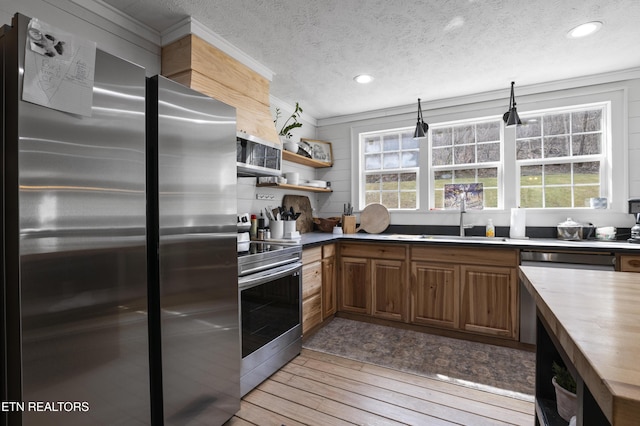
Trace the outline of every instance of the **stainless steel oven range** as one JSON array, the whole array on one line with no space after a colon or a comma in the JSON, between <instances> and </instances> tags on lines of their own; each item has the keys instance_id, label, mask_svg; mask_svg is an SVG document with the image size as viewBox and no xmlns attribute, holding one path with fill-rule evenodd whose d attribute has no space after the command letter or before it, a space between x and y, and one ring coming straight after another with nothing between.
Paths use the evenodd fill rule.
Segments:
<instances>
[{"instance_id":1,"label":"stainless steel oven range","mask_svg":"<svg viewBox=\"0 0 640 426\"><path fill-rule=\"evenodd\" d=\"M302 249L300 245L271 244L264 242L251 242L247 251L238 252L239 297L240 303L240 327L242 347L241 376L241 395L243 396L300 353L302 342L301 314L302 306L301 287Z\"/></svg>"}]
</instances>

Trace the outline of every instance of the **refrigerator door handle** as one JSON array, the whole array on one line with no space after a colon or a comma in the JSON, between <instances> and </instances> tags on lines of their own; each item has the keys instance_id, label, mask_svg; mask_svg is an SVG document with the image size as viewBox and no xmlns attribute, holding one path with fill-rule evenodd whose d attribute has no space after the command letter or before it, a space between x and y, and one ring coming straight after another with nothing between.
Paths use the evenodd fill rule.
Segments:
<instances>
[{"instance_id":1,"label":"refrigerator door handle","mask_svg":"<svg viewBox=\"0 0 640 426\"><path fill-rule=\"evenodd\" d=\"M302 262L296 262L294 263L290 263L284 266L273 268L263 272L254 274L239 278L239 291L245 290L289 275L296 275L302 266Z\"/></svg>"}]
</instances>

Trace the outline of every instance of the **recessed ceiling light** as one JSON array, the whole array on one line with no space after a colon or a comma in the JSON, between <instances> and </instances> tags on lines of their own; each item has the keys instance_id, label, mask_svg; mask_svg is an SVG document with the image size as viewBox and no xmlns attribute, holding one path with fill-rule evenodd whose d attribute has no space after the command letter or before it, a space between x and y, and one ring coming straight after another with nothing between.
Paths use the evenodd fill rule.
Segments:
<instances>
[{"instance_id":1,"label":"recessed ceiling light","mask_svg":"<svg viewBox=\"0 0 640 426\"><path fill-rule=\"evenodd\" d=\"M366 84L372 82L374 78L370 75L366 74L362 74L354 77L354 80L358 83L362 84Z\"/></svg>"},{"instance_id":2,"label":"recessed ceiling light","mask_svg":"<svg viewBox=\"0 0 640 426\"><path fill-rule=\"evenodd\" d=\"M591 21L593 22L588 22L580 25L570 30L566 35L570 38L579 38L587 36L592 34L598 31L602 26L602 22L598 21Z\"/></svg>"}]
</instances>

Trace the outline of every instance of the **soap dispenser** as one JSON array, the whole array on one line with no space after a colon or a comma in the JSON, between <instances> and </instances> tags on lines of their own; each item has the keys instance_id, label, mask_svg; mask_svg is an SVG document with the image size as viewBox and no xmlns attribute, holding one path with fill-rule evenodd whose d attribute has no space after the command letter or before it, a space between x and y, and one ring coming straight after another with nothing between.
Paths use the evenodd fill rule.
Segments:
<instances>
[{"instance_id":1,"label":"soap dispenser","mask_svg":"<svg viewBox=\"0 0 640 426\"><path fill-rule=\"evenodd\" d=\"M495 237L495 229L492 219L488 219L488 221L486 227L486 231L485 233L486 237Z\"/></svg>"}]
</instances>

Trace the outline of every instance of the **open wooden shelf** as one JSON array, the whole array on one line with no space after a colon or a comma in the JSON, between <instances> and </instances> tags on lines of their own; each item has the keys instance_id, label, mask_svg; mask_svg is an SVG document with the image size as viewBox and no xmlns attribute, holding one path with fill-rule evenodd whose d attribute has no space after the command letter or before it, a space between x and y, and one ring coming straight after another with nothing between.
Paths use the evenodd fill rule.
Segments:
<instances>
[{"instance_id":1,"label":"open wooden shelf","mask_svg":"<svg viewBox=\"0 0 640 426\"><path fill-rule=\"evenodd\" d=\"M333 166L331 163L316 160L300 155L294 153L283 149L282 152L282 158L285 160L312 167L317 168L325 168Z\"/></svg>"},{"instance_id":2,"label":"open wooden shelf","mask_svg":"<svg viewBox=\"0 0 640 426\"><path fill-rule=\"evenodd\" d=\"M284 189L312 192L329 193L333 190L329 188L322 188L307 186L286 184L270 183L257 183L255 187L270 187Z\"/></svg>"}]
</instances>

